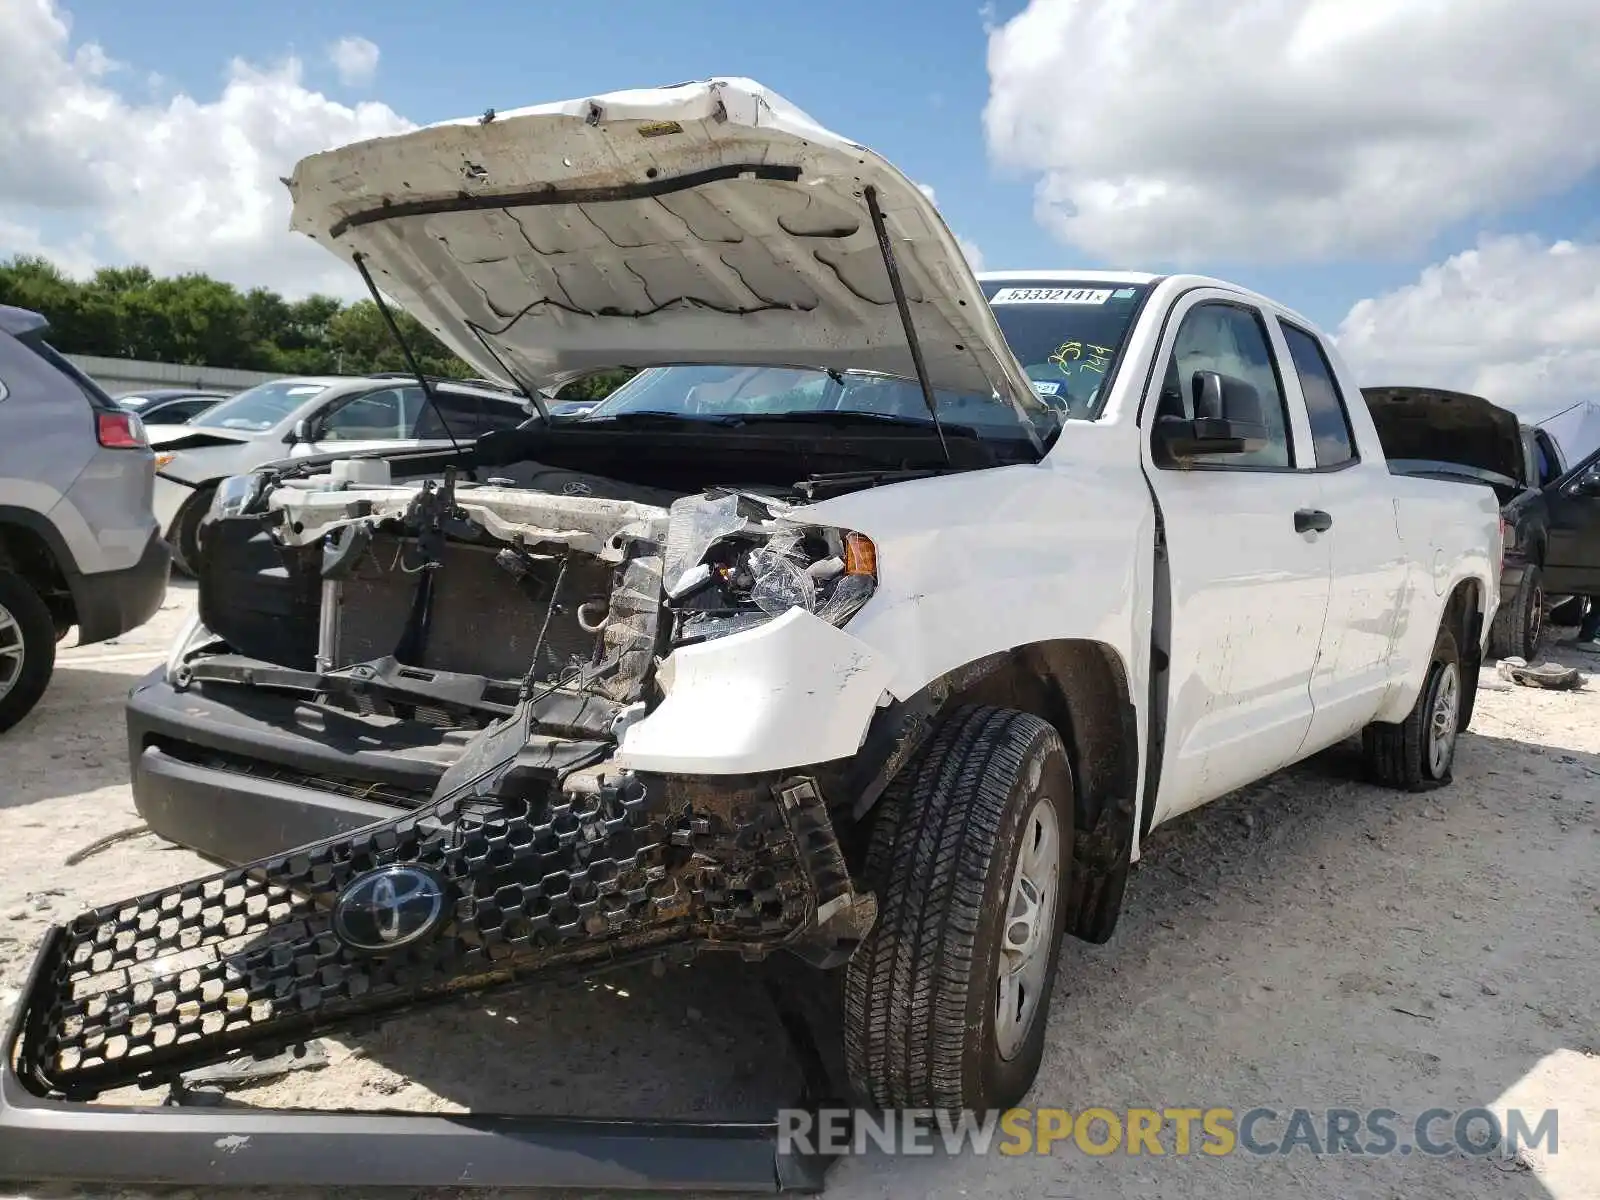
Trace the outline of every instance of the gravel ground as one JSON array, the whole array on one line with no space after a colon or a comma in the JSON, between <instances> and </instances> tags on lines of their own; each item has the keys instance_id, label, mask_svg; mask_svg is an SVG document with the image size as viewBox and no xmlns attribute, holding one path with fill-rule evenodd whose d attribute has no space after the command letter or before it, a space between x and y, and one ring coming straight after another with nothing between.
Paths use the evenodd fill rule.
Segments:
<instances>
[{"instance_id":1,"label":"gravel ground","mask_svg":"<svg viewBox=\"0 0 1600 1200\"><path fill-rule=\"evenodd\" d=\"M1600 683L1576 694L1513 689L1487 676L1473 731L1462 740L1453 787L1420 796L1385 793L1357 781L1354 752L1344 746L1176 821L1155 833L1134 876L1119 933L1104 947L1067 942L1042 1072L1028 1103L1064 1107L1390 1108L1409 1120L1430 1107L1559 1109L1559 1152L1518 1159L1449 1157L1086 1155L1068 1145L1042 1157L853 1157L829 1175L829 1198L893 1196L1222 1197L1600 1197ZM656 979L625 973L571 988L479 1002L328 1043L330 1064L238 1093L256 1104L761 1117L795 1087L772 1016L746 974L724 962ZM100 837L134 826L120 706L131 680L156 665L194 595L177 584L158 619L115 644L67 649L41 710L1 741L0 1010L9 1008L45 926L95 904L204 872L202 860L145 836L119 842L70 867L64 860ZM191 1196L203 1193L39 1187L7 1196ZM1551 657L1595 671L1600 661L1558 646ZM343 1191L341 1197L457 1194Z\"/></svg>"}]
</instances>

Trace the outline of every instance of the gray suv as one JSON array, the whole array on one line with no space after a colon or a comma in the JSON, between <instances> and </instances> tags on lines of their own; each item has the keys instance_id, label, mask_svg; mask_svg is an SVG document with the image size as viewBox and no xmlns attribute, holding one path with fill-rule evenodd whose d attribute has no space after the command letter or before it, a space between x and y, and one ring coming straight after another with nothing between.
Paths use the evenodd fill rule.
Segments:
<instances>
[{"instance_id":1,"label":"gray suv","mask_svg":"<svg viewBox=\"0 0 1600 1200\"><path fill-rule=\"evenodd\" d=\"M41 698L54 668L56 643L76 625L80 643L103 641L141 625L159 609L168 580L170 556L151 510L154 463L139 417L123 409L46 341L47 321L37 313L0 304L0 732L19 722Z\"/></svg>"}]
</instances>

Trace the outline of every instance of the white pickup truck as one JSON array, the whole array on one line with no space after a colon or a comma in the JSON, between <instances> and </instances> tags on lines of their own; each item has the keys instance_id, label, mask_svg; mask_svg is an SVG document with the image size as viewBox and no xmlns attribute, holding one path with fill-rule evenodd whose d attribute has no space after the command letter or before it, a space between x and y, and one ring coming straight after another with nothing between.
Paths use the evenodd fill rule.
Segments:
<instances>
[{"instance_id":1,"label":"white pickup truck","mask_svg":"<svg viewBox=\"0 0 1600 1200\"><path fill-rule=\"evenodd\" d=\"M486 436L459 452L297 462L224 483L200 537L200 616L128 704L135 800L157 832L252 870L217 876L225 887L280 889L281 908L206 908L139 942L141 955L196 937L250 983L228 1031L102 1060L92 1019L47 1038L33 1074L50 1088L114 1086L145 1063L185 1064L425 995L599 959L786 950L842 977L848 1069L874 1105L993 1110L1017 1102L1035 1077L1062 935L1109 938L1140 842L1154 825L1357 735L1377 782L1410 790L1445 783L1470 710L1501 565L1497 499L1487 487L1391 474L1357 383L1312 323L1266 298L1213 278L1077 271L973 273L935 208L897 169L746 80L595 97L422 130L312 156L294 172L295 225L366 271L479 370L515 380L532 397L597 367L646 368L588 415ZM168 911L159 893L109 908L105 921ZM58 953L96 939L100 916L77 920ZM264 935L307 951L221 950ZM86 965L61 974L85 994Z\"/></svg>"}]
</instances>

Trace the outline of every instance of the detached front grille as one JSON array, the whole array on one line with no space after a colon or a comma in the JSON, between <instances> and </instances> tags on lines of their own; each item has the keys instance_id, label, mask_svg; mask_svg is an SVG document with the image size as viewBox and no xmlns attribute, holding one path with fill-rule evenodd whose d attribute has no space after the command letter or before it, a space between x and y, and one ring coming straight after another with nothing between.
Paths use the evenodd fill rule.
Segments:
<instances>
[{"instance_id":1,"label":"detached front grille","mask_svg":"<svg viewBox=\"0 0 1600 1200\"><path fill-rule=\"evenodd\" d=\"M465 985L481 986L513 976L519 957L533 960L567 942L603 935L611 927L643 922L656 904L683 906L660 861L667 830L646 814L644 795L629 799L595 797L587 809L563 802L550 805L544 818L478 814L456 799L332 841L85 913L70 923L45 969L25 1030L21 1073L55 1092L77 1096L182 1070L264 1041L291 1043L338 1019L376 1008L390 1009ZM380 958L348 950L330 929L333 897L362 873L395 862L427 866L449 883L454 920L433 940Z\"/></svg>"},{"instance_id":2,"label":"detached front grille","mask_svg":"<svg viewBox=\"0 0 1600 1200\"><path fill-rule=\"evenodd\" d=\"M788 817L765 785L741 788L706 799L624 778L595 794L549 798L514 766L485 794L440 800L386 823L85 913L58 933L27 998L18 1074L38 1092L85 1099L114 1086L155 1082L238 1052L278 1050L344 1021L502 983L550 966L647 953L671 941L736 942L773 946L797 933L816 909L817 890ZM334 932L332 912L341 892L369 871L400 864L423 868L445 885L445 922L432 937L383 955L357 952ZM541 798L519 802L502 795L507 784Z\"/></svg>"}]
</instances>

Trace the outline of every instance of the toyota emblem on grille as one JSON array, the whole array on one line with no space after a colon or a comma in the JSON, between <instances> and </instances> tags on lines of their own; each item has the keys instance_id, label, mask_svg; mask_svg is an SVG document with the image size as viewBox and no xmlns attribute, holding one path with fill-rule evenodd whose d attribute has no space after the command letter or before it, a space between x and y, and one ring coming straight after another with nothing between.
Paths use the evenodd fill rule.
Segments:
<instances>
[{"instance_id":1,"label":"toyota emblem on grille","mask_svg":"<svg viewBox=\"0 0 1600 1200\"><path fill-rule=\"evenodd\" d=\"M589 496L593 494L593 489L586 483L580 480L573 480L565 483L562 488L564 494L576 496Z\"/></svg>"},{"instance_id":2,"label":"toyota emblem on grille","mask_svg":"<svg viewBox=\"0 0 1600 1200\"><path fill-rule=\"evenodd\" d=\"M391 865L364 873L347 885L336 900L333 916L333 932L348 948L365 953L384 953L408 946L436 932L446 917L446 884L426 868L404 865Z\"/></svg>"}]
</instances>

